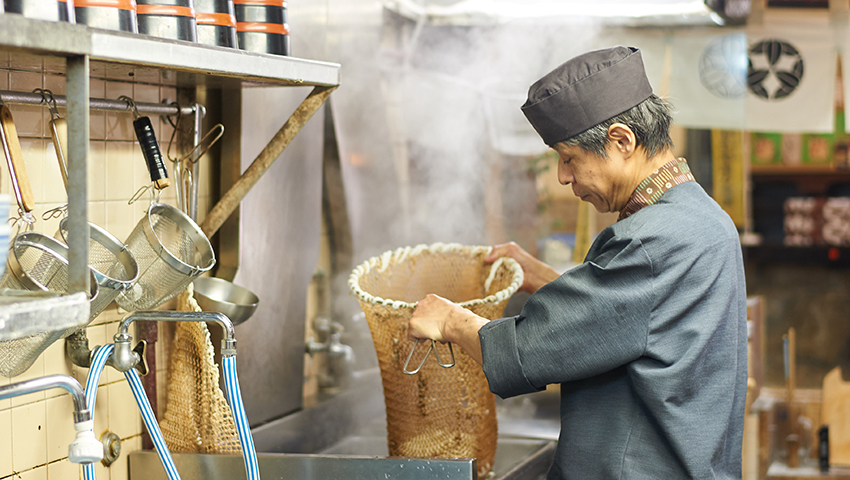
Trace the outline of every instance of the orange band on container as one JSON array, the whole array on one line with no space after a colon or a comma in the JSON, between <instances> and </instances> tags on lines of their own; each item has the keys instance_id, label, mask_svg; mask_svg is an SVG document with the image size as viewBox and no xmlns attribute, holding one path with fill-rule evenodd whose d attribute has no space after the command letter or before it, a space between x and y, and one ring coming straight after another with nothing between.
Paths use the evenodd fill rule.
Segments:
<instances>
[{"instance_id":1,"label":"orange band on container","mask_svg":"<svg viewBox=\"0 0 850 480\"><path fill-rule=\"evenodd\" d=\"M274 34L288 35L289 33L287 25L270 23L239 22L238 22L236 23L237 32L275 33Z\"/></svg>"},{"instance_id":2,"label":"orange band on container","mask_svg":"<svg viewBox=\"0 0 850 480\"><path fill-rule=\"evenodd\" d=\"M167 15L189 17L195 17L195 10L189 7L168 5L153 5L137 4L137 13L144 15Z\"/></svg>"},{"instance_id":3,"label":"orange band on container","mask_svg":"<svg viewBox=\"0 0 850 480\"><path fill-rule=\"evenodd\" d=\"M98 7L115 8L123 10L135 11L137 7L135 0L75 0L75 7Z\"/></svg>"},{"instance_id":4,"label":"orange band on container","mask_svg":"<svg viewBox=\"0 0 850 480\"><path fill-rule=\"evenodd\" d=\"M253 5L276 6L286 8L286 0L234 0L234 4L243 5Z\"/></svg>"},{"instance_id":5,"label":"orange band on container","mask_svg":"<svg viewBox=\"0 0 850 480\"><path fill-rule=\"evenodd\" d=\"M236 27L236 21L235 16L227 13L210 13L196 12L196 20L198 25L212 25L232 27Z\"/></svg>"}]
</instances>

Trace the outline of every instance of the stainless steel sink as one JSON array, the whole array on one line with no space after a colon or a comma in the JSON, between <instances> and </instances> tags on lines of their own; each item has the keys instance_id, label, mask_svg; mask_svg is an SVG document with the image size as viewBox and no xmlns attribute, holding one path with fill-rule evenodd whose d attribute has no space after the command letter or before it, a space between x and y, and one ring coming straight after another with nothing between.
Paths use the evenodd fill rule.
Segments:
<instances>
[{"instance_id":1,"label":"stainless steel sink","mask_svg":"<svg viewBox=\"0 0 850 480\"><path fill-rule=\"evenodd\" d=\"M544 478L554 456L555 442L539 439L517 438L498 438L497 447L492 474L489 478L501 480L517 479L526 480ZM378 457L386 457L388 453L386 437L369 437L350 436L322 452L323 454L336 455L374 455ZM430 478L428 477L414 477L418 478Z\"/></svg>"},{"instance_id":2,"label":"stainless steel sink","mask_svg":"<svg viewBox=\"0 0 850 480\"><path fill-rule=\"evenodd\" d=\"M386 446L385 439L351 437L322 454L258 453L258 461L262 479L309 480L327 480L334 479L357 480L478 480L476 459L428 459L335 453L332 452L357 452ZM501 439L498 444L494 469L490 480L530 480L544 478L554 455L554 443L549 441L521 439ZM239 455L173 454L175 463L182 480L231 480L245 477L243 461ZM137 451L129 453L129 479L168 480L156 453L152 451Z\"/></svg>"},{"instance_id":3,"label":"stainless steel sink","mask_svg":"<svg viewBox=\"0 0 850 480\"><path fill-rule=\"evenodd\" d=\"M439 460L412 459L396 457L392 458L326 455L259 453L258 458L261 478L287 480L330 480L334 479L357 480L379 480L383 479L404 480L467 480L477 478L475 459ZM185 480L230 480L246 478L242 459L239 455L173 454L174 461L181 478ZM129 479L168 480L156 453L151 451L136 451L129 454Z\"/></svg>"},{"instance_id":4,"label":"stainless steel sink","mask_svg":"<svg viewBox=\"0 0 850 480\"><path fill-rule=\"evenodd\" d=\"M388 456L385 415L380 377L377 369L357 375L347 390L314 406L251 429L257 452L261 475L264 480L385 480L477 480L477 464L475 459L426 459ZM543 480L553 460L559 424L557 396L543 395L508 401L497 401L497 412L502 411L499 417L499 436L493 470L486 480ZM231 455L175 454L175 463L183 480L245 479L242 457ZM167 480L156 453L148 450L129 453L130 480Z\"/></svg>"}]
</instances>

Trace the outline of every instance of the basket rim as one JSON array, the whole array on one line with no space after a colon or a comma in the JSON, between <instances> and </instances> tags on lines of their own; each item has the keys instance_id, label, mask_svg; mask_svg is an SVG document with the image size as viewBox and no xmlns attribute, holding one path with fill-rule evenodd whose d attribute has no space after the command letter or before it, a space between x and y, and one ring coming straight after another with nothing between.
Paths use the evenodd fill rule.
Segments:
<instances>
[{"instance_id":1,"label":"basket rim","mask_svg":"<svg viewBox=\"0 0 850 480\"><path fill-rule=\"evenodd\" d=\"M470 250L472 254L488 253L492 250L492 246L472 246L455 243L442 243L438 242L430 245L420 244L414 247L401 247L395 250L388 250L381 255L370 258L355 268L350 275L348 282L350 291L361 301L373 304L379 304L396 308L415 309L419 302L407 302L373 296L359 287L359 279L374 268L378 267L381 271L385 269L391 260L399 261L409 257L417 256L423 253L438 253L465 250ZM496 271L503 265L509 269L513 277L511 283L505 288L493 294L483 298L474 299L457 303L463 307L467 307L490 303L498 303L507 299L517 292L524 280L523 270L517 261L509 257L501 257L492 263L490 275L485 285L488 286Z\"/></svg>"}]
</instances>

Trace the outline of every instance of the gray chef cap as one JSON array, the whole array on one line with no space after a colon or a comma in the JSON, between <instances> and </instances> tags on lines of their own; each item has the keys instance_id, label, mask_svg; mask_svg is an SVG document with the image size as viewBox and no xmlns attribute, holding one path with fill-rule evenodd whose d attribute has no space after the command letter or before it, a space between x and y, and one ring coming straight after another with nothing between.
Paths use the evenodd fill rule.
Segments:
<instances>
[{"instance_id":1,"label":"gray chef cap","mask_svg":"<svg viewBox=\"0 0 850 480\"><path fill-rule=\"evenodd\" d=\"M546 144L551 146L574 136L639 104L653 93L645 72L640 52L637 48L620 46L588 52L571 59L543 77L529 88L528 99L521 110Z\"/></svg>"}]
</instances>

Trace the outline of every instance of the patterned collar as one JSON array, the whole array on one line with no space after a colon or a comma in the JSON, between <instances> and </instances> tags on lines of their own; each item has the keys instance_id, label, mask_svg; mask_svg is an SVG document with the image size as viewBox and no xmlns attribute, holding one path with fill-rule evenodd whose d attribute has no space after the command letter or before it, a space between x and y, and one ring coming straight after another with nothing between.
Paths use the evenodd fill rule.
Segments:
<instances>
[{"instance_id":1,"label":"patterned collar","mask_svg":"<svg viewBox=\"0 0 850 480\"><path fill-rule=\"evenodd\" d=\"M654 172L640 183L619 215L618 221L626 218L643 208L657 202L663 194L674 186L694 180L693 176L687 163L684 158L678 158L667 163Z\"/></svg>"}]
</instances>

